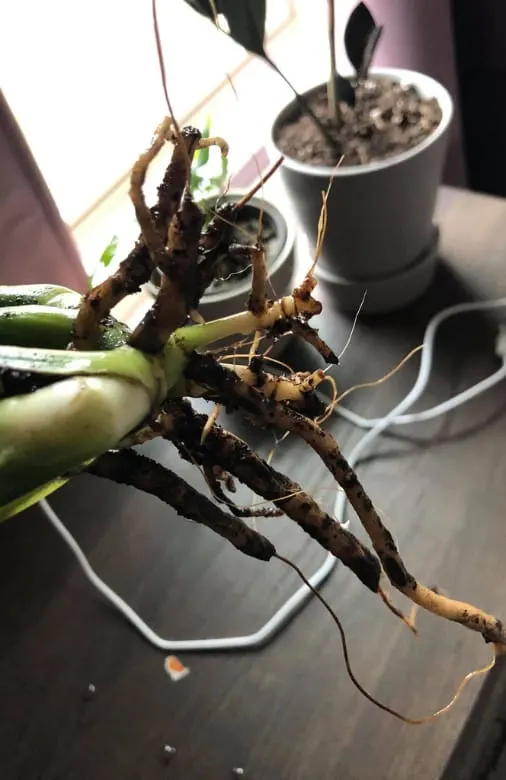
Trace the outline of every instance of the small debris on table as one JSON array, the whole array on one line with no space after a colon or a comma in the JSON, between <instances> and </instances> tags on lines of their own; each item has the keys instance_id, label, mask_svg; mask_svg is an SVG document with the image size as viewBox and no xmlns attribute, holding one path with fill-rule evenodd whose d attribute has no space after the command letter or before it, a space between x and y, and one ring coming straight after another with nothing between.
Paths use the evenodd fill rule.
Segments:
<instances>
[{"instance_id":1,"label":"small debris on table","mask_svg":"<svg viewBox=\"0 0 506 780\"><path fill-rule=\"evenodd\" d=\"M190 669L184 666L180 660L175 656L171 655L166 657L164 661L164 667L166 672L170 677L172 681L176 682L187 677L190 673Z\"/></svg>"},{"instance_id":2,"label":"small debris on table","mask_svg":"<svg viewBox=\"0 0 506 780\"><path fill-rule=\"evenodd\" d=\"M92 683L90 683L87 687L87 688L83 696L84 701L89 701L93 699L95 697L96 691L96 686Z\"/></svg>"},{"instance_id":3,"label":"small debris on table","mask_svg":"<svg viewBox=\"0 0 506 780\"><path fill-rule=\"evenodd\" d=\"M175 747L171 745L167 744L163 746L163 757L164 763L168 763L172 760L176 753L177 752Z\"/></svg>"}]
</instances>

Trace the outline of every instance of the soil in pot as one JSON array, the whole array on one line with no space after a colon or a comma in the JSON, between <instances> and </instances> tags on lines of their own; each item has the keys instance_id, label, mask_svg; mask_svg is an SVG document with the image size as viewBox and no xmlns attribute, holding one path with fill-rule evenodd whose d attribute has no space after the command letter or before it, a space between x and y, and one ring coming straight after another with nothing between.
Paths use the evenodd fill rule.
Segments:
<instances>
[{"instance_id":1,"label":"soil in pot","mask_svg":"<svg viewBox=\"0 0 506 780\"><path fill-rule=\"evenodd\" d=\"M400 84L385 76L371 76L365 82L355 85L355 105L340 102L342 122L338 130L331 121L325 84L308 95L308 101L314 113L326 128L335 145L329 143L311 118L297 109L288 121L278 128L275 140L282 154L309 165L335 166L343 154L342 166L355 166L383 160L406 151L416 146L429 136L441 124L442 112L436 99L424 99L413 85Z\"/></svg>"},{"instance_id":2,"label":"soil in pot","mask_svg":"<svg viewBox=\"0 0 506 780\"><path fill-rule=\"evenodd\" d=\"M251 275L251 265L248 258L241 255L234 255L224 251L222 255L218 260L216 278L206 291L209 294L224 291L226 287L245 280ZM255 245L258 237L259 219L259 208L246 204L238 214L235 226L232 232L231 244ZM264 212L262 216L262 226L261 237L266 253L266 260L268 267L273 263L280 249L280 242L274 221L269 214Z\"/></svg>"}]
</instances>

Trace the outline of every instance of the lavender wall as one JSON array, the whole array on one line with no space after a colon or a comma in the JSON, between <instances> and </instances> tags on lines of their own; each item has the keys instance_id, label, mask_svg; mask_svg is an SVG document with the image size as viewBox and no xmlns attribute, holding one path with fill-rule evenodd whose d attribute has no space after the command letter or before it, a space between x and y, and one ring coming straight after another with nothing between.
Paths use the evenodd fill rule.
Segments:
<instances>
[{"instance_id":1,"label":"lavender wall","mask_svg":"<svg viewBox=\"0 0 506 780\"><path fill-rule=\"evenodd\" d=\"M402 67L425 72L442 83L451 93L455 103L456 110L449 147L445 172L445 182L457 186L465 186L467 182L465 167L460 115L459 110L458 79L455 58L451 5L450 0L367 0L367 4L374 15L378 23L384 25L384 31L374 61L377 66Z\"/></svg>"}]
</instances>

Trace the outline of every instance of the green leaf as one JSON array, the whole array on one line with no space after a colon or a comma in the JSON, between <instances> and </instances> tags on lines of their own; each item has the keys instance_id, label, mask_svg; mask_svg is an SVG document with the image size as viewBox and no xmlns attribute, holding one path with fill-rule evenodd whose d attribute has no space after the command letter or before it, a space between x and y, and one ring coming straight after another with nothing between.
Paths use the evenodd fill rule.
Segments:
<instances>
[{"instance_id":1,"label":"green leaf","mask_svg":"<svg viewBox=\"0 0 506 780\"><path fill-rule=\"evenodd\" d=\"M213 5L215 6L217 13L225 18L228 25L230 37L249 52L267 59L264 47L265 24L266 18L266 0L217 0L212 4L207 0L185 0L191 7L214 22Z\"/></svg>"},{"instance_id":2,"label":"green leaf","mask_svg":"<svg viewBox=\"0 0 506 780\"><path fill-rule=\"evenodd\" d=\"M191 173L190 183L191 191L195 194L201 188L203 179L196 171L192 170Z\"/></svg>"},{"instance_id":3,"label":"green leaf","mask_svg":"<svg viewBox=\"0 0 506 780\"><path fill-rule=\"evenodd\" d=\"M209 153L210 149L207 147L198 150L194 157L192 169L194 168L197 170L201 167L207 164L209 157ZM202 138L209 138L210 135L211 119L208 115L204 129L202 133Z\"/></svg>"},{"instance_id":4,"label":"green leaf","mask_svg":"<svg viewBox=\"0 0 506 780\"><path fill-rule=\"evenodd\" d=\"M117 235L114 235L104 251L100 257L99 264L106 268L108 267L114 258L116 253L119 239Z\"/></svg>"}]
</instances>

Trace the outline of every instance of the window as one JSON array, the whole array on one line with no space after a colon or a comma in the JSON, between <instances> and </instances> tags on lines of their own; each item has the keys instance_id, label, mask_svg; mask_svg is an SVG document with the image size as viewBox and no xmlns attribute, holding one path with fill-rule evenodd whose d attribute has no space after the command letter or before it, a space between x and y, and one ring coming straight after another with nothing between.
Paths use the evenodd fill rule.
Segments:
<instances>
[{"instance_id":1,"label":"window","mask_svg":"<svg viewBox=\"0 0 506 780\"><path fill-rule=\"evenodd\" d=\"M166 111L155 47L150 0L43 0L19 0L9 4L9 17L2 26L2 87L24 133L65 221L70 225L78 223L84 214L123 178ZM244 51L181 0L158 0L158 13L171 98L176 116L186 118L201 108L224 81L226 72L233 73L249 59ZM293 12L291 0L268 0L267 34L271 37L291 20Z\"/></svg>"}]
</instances>

